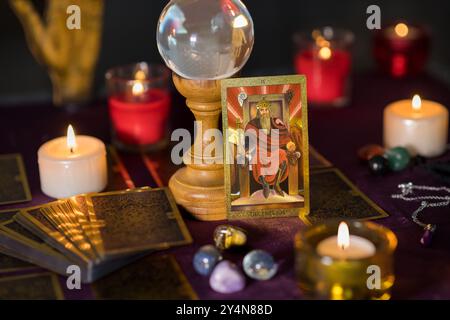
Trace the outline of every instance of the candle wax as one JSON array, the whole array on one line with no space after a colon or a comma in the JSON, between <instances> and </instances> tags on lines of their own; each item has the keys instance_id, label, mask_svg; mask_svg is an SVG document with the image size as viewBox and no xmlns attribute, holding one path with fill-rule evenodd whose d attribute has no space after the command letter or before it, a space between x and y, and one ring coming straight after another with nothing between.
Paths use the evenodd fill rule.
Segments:
<instances>
[{"instance_id":1,"label":"candle wax","mask_svg":"<svg viewBox=\"0 0 450 320\"><path fill-rule=\"evenodd\" d=\"M164 138L170 106L170 94L164 90L158 89L151 89L137 97L133 101L129 101L123 96L116 95L109 98L109 106L110 116L116 133L117 139L126 144L137 145L144 145L157 143Z\"/></svg>"},{"instance_id":2,"label":"candle wax","mask_svg":"<svg viewBox=\"0 0 450 320\"><path fill-rule=\"evenodd\" d=\"M392 25L376 32L375 36L373 52L376 60L381 69L394 77L402 77L417 74L423 71L425 65L430 51L430 38L428 33L424 27L408 25L408 33L402 37L395 32L395 25Z\"/></svg>"},{"instance_id":3,"label":"candle wax","mask_svg":"<svg viewBox=\"0 0 450 320\"><path fill-rule=\"evenodd\" d=\"M54 198L64 198L83 193L96 192L102 191L107 186L107 170L106 149L104 144L97 138L86 136L76 136L76 145L72 153L67 145L67 137L62 137L51 140L42 145L38 151L38 158L41 187L44 194Z\"/></svg>"},{"instance_id":4,"label":"candle wax","mask_svg":"<svg viewBox=\"0 0 450 320\"><path fill-rule=\"evenodd\" d=\"M317 253L322 256L326 256L330 257L334 259L362 259L370 257L374 255L376 251L375 246L371 241L362 237L354 235L350 235L350 243L348 247L344 249L338 246L338 236L332 236L325 239L320 242L317 247Z\"/></svg>"},{"instance_id":5,"label":"candle wax","mask_svg":"<svg viewBox=\"0 0 450 320\"><path fill-rule=\"evenodd\" d=\"M443 153L446 149L448 133L448 110L442 105L433 101L425 100L421 100L421 108L418 110L413 109L411 100L405 99L389 104L384 111L384 143L386 148L390 148L399 146L406 147L412 155L418 154L422 156L429 157L437 156Z\"/></svg>"},{"instance_id":6,"label":"candle wax","mask_svg":"<svg viewBox=\"0 0 450 320\"><path fill-rule=\"evenodd\" d=\"M297 73L305 75L307 80L307 92L308 98L311 102L322 103L331 103L338 99L345 97L346 93L347 82L351 67L351 57L349 51L333 49L331 55L328 59L319 58L317 49L314 50L305 50L297 55L295 63Z\"/></svg>"}]
</instances>

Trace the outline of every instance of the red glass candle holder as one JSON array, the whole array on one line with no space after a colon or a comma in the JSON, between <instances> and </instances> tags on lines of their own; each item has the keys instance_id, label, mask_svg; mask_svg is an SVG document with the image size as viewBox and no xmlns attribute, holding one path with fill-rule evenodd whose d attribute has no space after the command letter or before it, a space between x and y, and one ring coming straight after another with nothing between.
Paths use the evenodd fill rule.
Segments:
<instances>
[{"instance_id":1,"label":"red glass candle holder","mask_svg":"<svg viewBox=\"0 0 450 320\"><path fill-rule=\"evenodd\" d=\"M119 149L131 151L149 151L162 148L167 144L168 120L171 99L168 87L170 73L168 69L161 65L149 65L144 62L113 68L107 71L106 78L108 93L108 103L113 132L113 142Z\"/></svg>"},{"instance_id":2,"label":"red glass candle holder","mask_svg":"<svg viewBox=\"0 0 450 320\"><path fill-rule=\"evenodd\" d=\"M316 29L309 33L298 33L294 35L294 40L296 47L296 52L294 57L294 61L296 72L306 76L307 90L307 94L309 102L316 105L338 106L344 106L349 103L350 85L351 63L352 57L350 48L353 42L354 36L352 32L340 29L335 29L331 27L323 27L325 28Z\"/></svg>"},{"instance_id":3,"label":"red glass candle holder","mask_svg":"<svg viewBox=\"0 0 450 320\"><path fill-rule=\"evenodd\" d=\"M430 32L423 26L407 24L404 22L399 22L391 24L375 33L373 51L375 59L380 69L393 77L402 77L416 75L423 71L429 55L430 47Z\"/></svg>"}]
</instances>

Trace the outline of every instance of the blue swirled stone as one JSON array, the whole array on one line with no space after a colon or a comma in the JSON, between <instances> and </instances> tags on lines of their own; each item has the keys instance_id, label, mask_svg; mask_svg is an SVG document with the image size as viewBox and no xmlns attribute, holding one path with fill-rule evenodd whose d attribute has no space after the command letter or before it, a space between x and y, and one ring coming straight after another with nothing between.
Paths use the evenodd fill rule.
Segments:
<instances>
[{"instance_id":1,"label":"blue swirled stone","mask_svg":"<svg viewBox=\"0 0 450 320\"><path fill-rule=\"evenodd\" d=\"M194 269L200 274L205 276L210 274L214 268L217 263L222 259L222 257L219 251L215 246L211 245L205 245L198 250L194 256L193 263Z\"/></svg>"}]
</instances>

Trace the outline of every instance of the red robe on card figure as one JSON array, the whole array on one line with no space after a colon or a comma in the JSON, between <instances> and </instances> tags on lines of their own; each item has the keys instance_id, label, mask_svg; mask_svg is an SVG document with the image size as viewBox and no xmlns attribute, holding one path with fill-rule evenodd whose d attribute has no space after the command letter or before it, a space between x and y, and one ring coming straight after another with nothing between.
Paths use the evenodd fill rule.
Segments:
<instances>
[{"instance_id":1,"label":"red robe on card figure","mask_svg":"<svg viewBox=\"0 0 450 320\"><path fill-rule=\"evenodd\" d=\"M256 144L256 146L245 146L253 150L252 155L257 159L250 162L253 165L252 170L255 181L262 185L264 197L268 198L270 194L270 186L273 186L274 191L281 196L285 194L280 187L280 183L284 181L289 175L288 164L288 157L293 156L298 158L301 155L296 151L296 145L292 140L288 129L281 119L275 117L271 117L270 103L263 98L257 105L257 116L248 122L245 128L245 133L249 138L250 143ZM278 165L272 162L278 160Z\"/></svg>"}]
</instances>

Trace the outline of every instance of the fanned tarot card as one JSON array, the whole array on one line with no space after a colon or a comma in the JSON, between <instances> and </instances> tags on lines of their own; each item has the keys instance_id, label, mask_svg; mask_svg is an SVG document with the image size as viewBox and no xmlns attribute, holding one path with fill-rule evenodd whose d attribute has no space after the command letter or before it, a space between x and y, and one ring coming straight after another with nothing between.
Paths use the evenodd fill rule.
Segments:
<instances>
[{"instance_id":1,"label":"fanned tarot card","mask_svg":"<svg viewBox=\"0 0 450 320\"><path fill-rule=\"evenodd\" d=\"M168 188L151 189L147 188L129 190L86 195L91 224L98 225L101 239L101 256L105 258L156 249L165 249L173 246L191 243L192 239L181 216Z\"/></svg>"},{"instance_id":2,"label":"fanned tarot card","mask_svg":"<svg viewBox=\"0 0 450 320\"><path fill-rule=\"evenodd\" d=\"M365 220L383 218L389 216L386 212L372 201L353 184L347 178L342 172L335 168L331 168L311 173L311 213L307 216L301 217L304 221L310 224L321 222L328 219L352 219Z\"/></svg>"},{"instance_id":3,"label":"fanned tarot card","mask_svg":"<svg viewBox=\"0 0 450 320\"><path fill-rule=\"evenodd\" d=\"M222 81L222 113L224 136L225 161L224 168L227 211L229 219L246 218L262 218L307 215L309 211L309 157L307 111L306 80L303 75L226 79Z\"/></svg>"},{"instance_id":4,"label":"fanned tarot card","mask_svg":"<svg viewBox=\"0 0 450 320\"><path fill-rule=\"evenodd\" d=\"M11 255L9 250L2 246L1 237L5 227L3 227L14 223L13 217L17 212L19 210L13 209L10 210L4 210L0 211L0 274L6 272L36 268L37 267L27 262L22 260L15 255Z\"/></svg>"},{"instance_id":5,"label":"fanned tarot card","mask_svg":"<svg viewBox=\"0 0 450 320\"><path fill-rule=\"evenodd\" d=\"M22 158L20 154L6 154L4 155L0 155L0 205L23 202L30 201L31 199L31 195Z\"/></svg>"},{"instance_id":6,"label":"fanned tarot card","mask_svg":"<svg viewBox=\"0 0 450 320\"><path fill-rule=\"evenodd\" d=\"M62 233L50 222L40 210L41 206L38 206L30 208L24 209L14 216L14 219L25 228L62 253L66 254L70 259L82 264L90 265L94 263L82 252Z\"/></svg>"}]
</instances>

